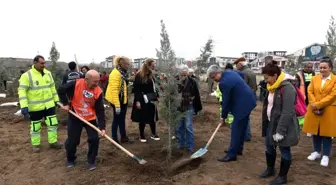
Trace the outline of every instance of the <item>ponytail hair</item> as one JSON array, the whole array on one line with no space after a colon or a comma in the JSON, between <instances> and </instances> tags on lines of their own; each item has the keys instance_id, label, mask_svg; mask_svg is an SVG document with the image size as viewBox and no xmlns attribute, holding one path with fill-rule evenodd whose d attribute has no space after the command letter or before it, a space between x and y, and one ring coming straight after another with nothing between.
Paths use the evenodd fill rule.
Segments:
<instances>
[{"instance_id":1,"label":"ponytail hair","mask_svg":"<svg viewBox=\"0 0 336 185\"><path fill-rule=\"evenodd\" d=\"M262 74L265 74L269 76L274 76L276 73L278 77L279 75L280 77L281 72L281 68L278 66L278 62L274 60L270 61L270 62L266 64L266 66L262 68Z\"/></svg>"}]
</instances>

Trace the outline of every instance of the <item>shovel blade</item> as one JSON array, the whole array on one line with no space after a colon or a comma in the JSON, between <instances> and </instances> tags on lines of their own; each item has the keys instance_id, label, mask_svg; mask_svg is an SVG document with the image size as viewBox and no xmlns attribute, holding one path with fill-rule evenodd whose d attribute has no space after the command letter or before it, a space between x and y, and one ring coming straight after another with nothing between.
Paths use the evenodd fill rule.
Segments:
<instances>
[{"instance_id":1,"label":"shovel blade","mask_svg":"<svg viewBox=\"0 0 336 185\"><path fill-rule=\"evenodd\" d=\"M208 148L202 148L200 149L193 154L192 154L190 158L195 159L201 157L206 154L208 150L206 149Z\"/></svg>"}]
</instances>

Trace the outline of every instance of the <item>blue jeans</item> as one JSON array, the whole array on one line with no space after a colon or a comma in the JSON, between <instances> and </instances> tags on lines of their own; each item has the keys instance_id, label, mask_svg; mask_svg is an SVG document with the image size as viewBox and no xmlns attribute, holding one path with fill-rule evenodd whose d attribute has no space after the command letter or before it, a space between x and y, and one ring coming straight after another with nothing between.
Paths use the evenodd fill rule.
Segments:
<instances>
[{"instance_id":1,"label":"blue jeans","mask_svg":"<svg viewBox=\"0 0 336 185\"><path fill-rule=\"evenodd\" d=\"M251 133L250 118L249 116L248 121L248 122L245 135L245 140L251 140L251 136L252 138Z\"/></svg>"},{"instance_id":2,"label":"blue jeans","mask_svg":"<svg viewBox=\"0 0 336 185\"><path fill-rule=\"evenodd\" d=\"M112 105L114 115L112 123L112 128L111 126L112 132L112 139L117 142L118 142L118 136L117 132L119 127L119 131L122 139L123 138L126 137L126 130L125 121L127 109L127 104L121 104L121 111L119 115L117 115L115 111L115 107L113 106Z\"/></svg>"},{"instance_id":3,"label":"blue jeans","mask_svg":"<svg viewBox=\"0 0 336 185\"><path fill-rule=\"evenodd\" d=\"M245 134L248 122L249 116L249 115L245 117L239 120L238 121L235 117L231 125L231 137L230 146L227 153L230 157L236 157L238 153L242 153L243 151L244 144L245 140Z\"/></svg>"},{"instance_id":4,"label":"blue jeans","mask_svg":"<svg viewBox=\"0 0 336 185\"><path fill-rule=\"evenodd\" d=\"M267 153L272 155L276 155L277 151L276 153L276 147L278 146L274 145L271 145L270 140L271 139L273 139L273 136L270 136L270 134L269 130L267 130L265 140L266 138L265 142L266 146L266 151ZM289 147L283 147L279 146L279 147L281 154L281 158L285 159L286 160L291 160L292 158L291 152L291 148Z\"/></svg>"},{"instance_id":5,"label":"blue jeans","mask_svg":"<svg viewBox=\"0 0 336 185\"><path fill-rule=\"evenodd\" d=\"M321 147L323 144L323 155L326 156L330 156L332 143L332 138L330 137L326 137L317 135L313 135L313 139L314 151L320 153L321 151Z\"/></svg>"},{"instance_id":6,"label":"blue jeans","mask_svg":"<svg viewBox=\"0 0 336 185\"><path fill-rule=\"evenodd\" d=\"M178 140L179 148L183 148L187 147L190 152L192 152L194 148L194 139L193 122L193 115L194 113L193 106L191 105L186 113L186 116L182 119L179 121L178 126L176 130L176 136Z\"/></svg>"}]
</instances>

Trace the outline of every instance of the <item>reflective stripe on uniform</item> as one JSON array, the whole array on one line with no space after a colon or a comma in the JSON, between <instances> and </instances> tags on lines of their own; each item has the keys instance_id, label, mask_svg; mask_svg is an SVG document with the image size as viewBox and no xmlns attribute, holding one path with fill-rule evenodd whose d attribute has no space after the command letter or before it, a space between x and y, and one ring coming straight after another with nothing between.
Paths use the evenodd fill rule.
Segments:
<instances>
[{"instance_id":1,"label":"reflective stripe on uniform","mask_svg":"<svg viewBox=\"0 0 336 185\"><path fill-rule=\"evenodd\" d=\"M57 132L58 127L56 126L48 126L48 132Z\"/></svg>"},{"instance_id":2,"label":"reflective stripe on uniform","mask_svg":"<svg viewBox=\"0 0 336 185\"><path fill-rule=\"evenodd\" d=\"M48 102L53 100L53 98L47 98L49 99L35 101L29 101L28 99L28 104L40 104Z\"/></svg>"},{"instance_id":3,"label":"reflective stripe on uniform","mask_svg":"<svg viewBox=\"0 0 336 185\"><path fill-rule=\"evenodd\" d=\"M305 82L310 82L313 76L312 73L308 74L309 73L304 73Z\"/></svg>"},{"instance_id":4,"label":"reflective stripe on uniform","mask_svg":"<svg viewBox=\"0 0 336 185\"><path fill-rule=\"evenodd\" d=\"M32 76L31 71L28 71L28 77L30 85L30 89L35 90L47 89L55 85L55 83L51 83L50 85L37 86L37 87L34 85ZM50 78L51 79L52 79L51 76L52 75L48 73L48 74Z\"/></svg>"},{"instance_id":5,"label":"reflective stripe on uniform","mask_svg":"<svg viewBox=\"0 0 336 185\"><path fill-rule=\"evenodd\" d=\"M19 85L19 88L28 89L29 87L30 86L23 85Z\"/></svg>"},{"instance_id":6,"label":"reflective stripe on uniform","mask_svg":"<svg viewBox=\"0 0 336 185\"><path fill-rule=\"evenodd\" d=\"M26 100L28 98L26 97L20 97L19 100Z\"/></svg>"}]
</instances>

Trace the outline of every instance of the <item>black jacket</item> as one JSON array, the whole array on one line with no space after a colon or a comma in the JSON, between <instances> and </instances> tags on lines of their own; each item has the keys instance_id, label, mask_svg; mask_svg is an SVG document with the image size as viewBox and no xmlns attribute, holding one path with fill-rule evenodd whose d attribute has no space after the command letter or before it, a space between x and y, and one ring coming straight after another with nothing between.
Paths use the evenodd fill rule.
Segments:
<instances>
[{"instance_id":1,"label":"black jacket","mask_svg":"<svg viewBox=\"0 0 336 185\"><path fill-rule=\"evenodd\" d=\"M76 85L76 81L71 81L71 82L61 85L58 90L58 94L60 99L60 102L64 105L68 105L72 102L69 102L69 98L70 100L73 98ZM103 93L101 93L101 94L98 98L95 103L95 108L96 114L98 121L98 125L100 129L105 130L105 113L103 97Z\"/></svg>"},{"instance_id":2,"label":"black jacket","mask_svg":"<svg viewBox=\"0 0 336 185\"><path fill-rule=\"evenodd\" d=\"M74 81L77 79L82 78L84 78L84 75L82 73L75 71L70 71L66 73L63 76L62 84L65 84L69 82Z\"/></svg>"},{"instance_id":3,"label":"black jacket","mask_svg":"<svg viewBox=\"0 0 336 185\"><path fill-rule=\"evenodd\" d=\"M181 93L182 97L182 103L181 101L180 111L185 111L185 109L184 102L188 102L190 99L190 98L192 99L192 103L194 110L195 114L202 110L202 106L198 86L196 82L193 78L188 76L185 80L183 80L181 84L178 84L178 92ZM187 96L183 96L185 95L183 94L187 94ZM189 98L187 99L185 99L185 97ZM179 77L176 78L179 79Z\"/></svg>"},{"instance_id":4,"label":"black jacket","mask_svg":"<svg viewBox=\"0 0 336 185\"><path fill-rule=\"evenodd\" d=\"M135 122L148 124L155 123L159 120L158 115L157 105L156 101L147 103L146 104L142 95L146 94L156 93L157 97L159 97L157 86L155 79L154 77L153 80L149 79L144 83L141 78L142 77L138 74L137 74L134 81L133 85L134 99L132 111L131 116L132 121ZM141 109L137 109L136 104L138 101L141 105Z\"/></svg>"}]
</instances>

